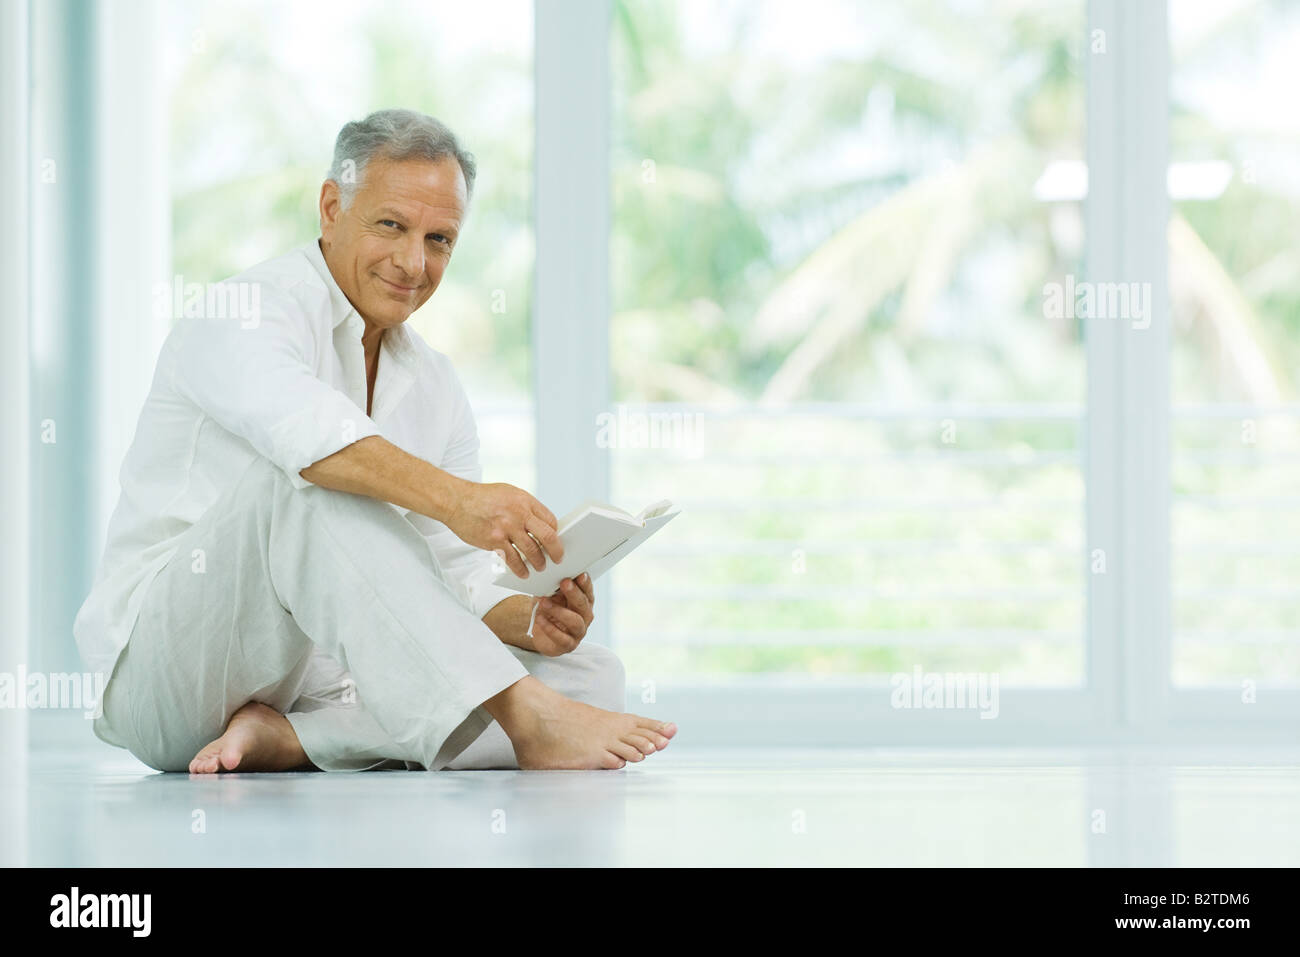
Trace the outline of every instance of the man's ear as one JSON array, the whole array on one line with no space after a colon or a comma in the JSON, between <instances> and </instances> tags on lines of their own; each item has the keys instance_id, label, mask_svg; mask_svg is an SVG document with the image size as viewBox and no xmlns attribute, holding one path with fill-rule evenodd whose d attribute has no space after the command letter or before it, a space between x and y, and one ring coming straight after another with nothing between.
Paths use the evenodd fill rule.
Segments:
<instances>
[{"instance_id":1,"label":"man's ear","mask_svg":"<svg viewBox=\"0 0 1300 957\"><path fill-rule=\"evenodd\" d=\"M331 237L341 211L341 196L338 184L332 180L325 180L322 185L319 201L320 229L322 238L328 241Z\"/></svg>"}]
</instances>

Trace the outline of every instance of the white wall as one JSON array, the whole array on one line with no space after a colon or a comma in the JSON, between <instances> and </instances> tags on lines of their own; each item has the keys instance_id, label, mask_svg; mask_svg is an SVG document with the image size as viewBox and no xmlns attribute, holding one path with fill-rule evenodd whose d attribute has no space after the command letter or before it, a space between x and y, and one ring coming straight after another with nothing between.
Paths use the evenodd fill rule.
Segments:
<instances>
[{"instance_id":1,"label":"white wall","mask_svg":"<svg viewBox=\"0 0 1300 957\"><path fill-rule=\"evenodd\" d=\"M0 6L0 130L0 222L6 225L0 236L0 289L4 290L5 309L0 310L4 344L0 352L0 405L5 410L0 422L0 445L5 465L0 470L0 500L5 510L4 535L0 537L0 673L14 674L18 665L27 663L28 609L28 443L30 439L28 416L28 154L28 37L26 0L8 0ZM0 709L0 866L23 864L26 858L26 711Z\"/></svg>"}]
</instances>

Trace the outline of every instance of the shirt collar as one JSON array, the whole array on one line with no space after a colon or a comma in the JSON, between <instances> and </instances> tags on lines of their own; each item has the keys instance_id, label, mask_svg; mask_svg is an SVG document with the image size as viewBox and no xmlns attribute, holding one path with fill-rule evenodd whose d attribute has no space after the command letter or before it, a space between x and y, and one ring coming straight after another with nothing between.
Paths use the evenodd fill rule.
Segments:
<instances>
[{"instance_id":1,"label":"shirt collar","mask_svg":"<svg viewBox=\"0 0 1300 957\"><path fill-rule=\"evenodd\" d=\"M360 318L355 308L336 282L325 260L317 238L304 246L304 252L326 286L331 300L332 327L336 328L353 314Z\"/></svg>"}]
</instances>

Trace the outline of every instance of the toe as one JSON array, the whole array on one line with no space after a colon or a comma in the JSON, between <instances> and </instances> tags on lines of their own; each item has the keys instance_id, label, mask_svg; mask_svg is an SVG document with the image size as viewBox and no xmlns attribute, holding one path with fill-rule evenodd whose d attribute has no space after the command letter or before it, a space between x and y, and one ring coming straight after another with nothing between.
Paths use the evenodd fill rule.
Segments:
<instances>
[{"instance_id":1,"label":"toe","mask_svg":"<svg viewBox=\"0 0 1300 957\"><path fill-rule=\"evenodd\" d=\"M637 749L645 755L649 755L657 752L657 747L654 742L639 734L635 733L630 733L624 736L623 740Z\"/></svg>"},{"instance_id":2,"label":"toe","mask_svg":"<svg viewBox=\"0 0 1300 957\"><path fill-rule=\"evenodd\" d=\"M657 732L639 727L635 733L640 735L654 744L656 748L661 750L667 747L670 739Z\"/></svg>"},{"instance_id":3,"label":"toe","mask_svg":"<svg viewBox=\"0 0 1300 957\"><path fill-rule=\"evenodd\" d=\"M664 722L653 719L637 716L637 725L643 730L652 731L670 740L677 732L677 726L671 722Z\"/></svg>"},{"instance_id":4,"label":"toe","mask_svg":"<svg viewBox=\"0 0 1300 957\"><path fill-rule=\"evenodd\" d=\"M216 752L212 750L216 742L203 749L191 761L189 767L189 773L202 774L213 773L217 770Z\"/></svg>"},{"instance_id":5,"label":"toe","mask_svg":"<svg viewBox=\"0 0 1300 957\"><path fill-rule=\"evenodd\" d=\"M615 754L627 761L634 762L638 762L644 760L645 755L636 747L624 741L620 740L613 743L608 749Z\"/></svg>"}]
</instances>

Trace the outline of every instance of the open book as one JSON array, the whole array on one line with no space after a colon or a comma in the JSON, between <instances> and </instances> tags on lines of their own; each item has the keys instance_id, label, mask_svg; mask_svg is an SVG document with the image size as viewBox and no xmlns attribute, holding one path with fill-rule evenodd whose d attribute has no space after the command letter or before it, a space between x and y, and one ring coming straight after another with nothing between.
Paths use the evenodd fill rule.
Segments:
<instances>
[{"instance_id":1,"label":"open book","mask_svg":"<svg viewBox=\"0 0 1300 957\"><path fill-rule=\"evenodd\" d=\"M564 550L564 559L557 564L548 558L546 567L540 572L528 564L530 575L521 579L504 566L494 580L497 585L539 597L553 596L563 578L575 578L587 571L593 581L634 550L681 512L666 500L648 506L635 516L609 505L592 502L584 503L558 521L557 528Z\"/></svg>"}]
</instances>

